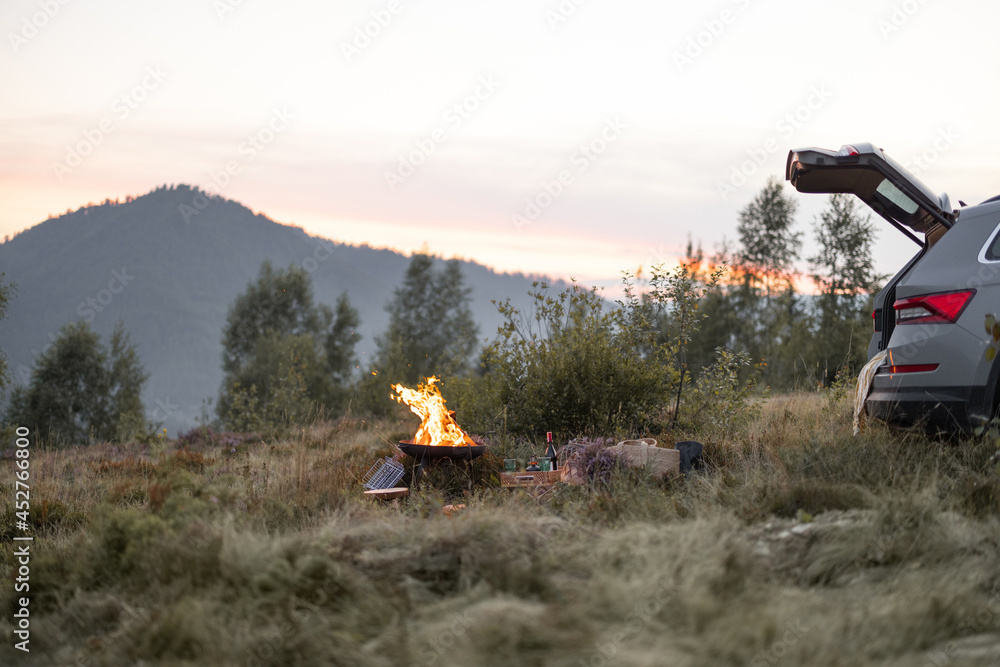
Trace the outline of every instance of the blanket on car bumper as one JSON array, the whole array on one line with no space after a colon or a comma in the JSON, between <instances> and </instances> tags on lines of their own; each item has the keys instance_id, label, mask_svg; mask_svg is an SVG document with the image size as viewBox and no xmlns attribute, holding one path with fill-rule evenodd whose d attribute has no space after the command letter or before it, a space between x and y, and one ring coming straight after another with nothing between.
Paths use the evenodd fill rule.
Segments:
<instances>
[{"instance_id":1,"label":"blanket on car bumper","mask_svg":"<svg viewBox=\"0 0 1000 667\"><path fill-rule=\"evenodd\" d=\"M863 418L865 410L865 402L869 392L877 368L882 364L888 352L884 350L875 355L863 368L859 374L855 391L854 406L853 435L858 435L864 427Z\"/></svg>"}]
</instances>

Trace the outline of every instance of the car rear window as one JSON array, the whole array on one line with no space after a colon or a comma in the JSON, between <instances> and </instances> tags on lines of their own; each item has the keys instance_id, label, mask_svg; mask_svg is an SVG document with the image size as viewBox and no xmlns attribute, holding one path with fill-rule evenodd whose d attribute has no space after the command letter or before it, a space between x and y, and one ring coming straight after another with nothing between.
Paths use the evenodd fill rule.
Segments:
<instances>
[{"instance_id":1,"label":"car rear window","mask_svg":"<svg viewBox=\"0 0 1000 667\"><path fill-rule=\"evenodd\" d=\"M898 188L887 179L885 179L877 186L876 191L896 206L901 209L908 215L914 215L919 205L908 197Z\"/></svg>"},{"instance_id":2,"label":"car rear window","mask_svg":"<svg viewBox=\"0 0 1000 667\"><path fill-rule=\"evenodd\" d=\"M990 261L995 261L1000 260L1000 232L994 231L992 240L991 240L983 256L984 259Z\"/></svg>"}]
</instances>

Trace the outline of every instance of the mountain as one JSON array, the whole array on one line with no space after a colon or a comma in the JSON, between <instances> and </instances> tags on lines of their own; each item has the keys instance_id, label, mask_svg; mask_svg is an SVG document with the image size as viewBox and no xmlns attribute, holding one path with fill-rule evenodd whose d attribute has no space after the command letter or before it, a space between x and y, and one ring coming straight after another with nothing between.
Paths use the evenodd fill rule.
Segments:
<instances>
[{"instance_id":1,"label":"mountain","mask_svg":"<svg viewBox=\"0 0 1000 667\"><path fill-rule=\"evenodd\" d=\"M33 358L46 348L66 323L83 318L107 341L116 324L122 320L149 376L143 398L150 416L175 433L195 424L207 399L215 400L221 381L221 333L230 303L257 277L262 262L269 259L275 267L301 266L311 275L316 302L333 305L344 290L361 317L359 355L362 370L375 349L374 336L383 331L389 318L383 308L404 276L410 258L395 251L337 243L276 222L232 200L212 196L186 185L166 186L122 203L107 201L48 219L0 245L0 270L17 286L5 320L0 321L0 347L7 355L15 383L27 383ZM461 272L472 291L471 307L483 338L492 335L501 321L490 301L508 298L526 308L532 277L521 274L500 274L480 264L464 261Z\"/></svg>"}]
</instances>

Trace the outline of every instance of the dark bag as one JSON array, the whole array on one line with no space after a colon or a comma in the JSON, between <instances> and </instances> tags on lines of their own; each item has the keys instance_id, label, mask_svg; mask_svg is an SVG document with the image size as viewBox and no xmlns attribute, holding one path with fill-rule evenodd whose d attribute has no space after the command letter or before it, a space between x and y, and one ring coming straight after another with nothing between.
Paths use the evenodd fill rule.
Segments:
<instances>
[{"instance_id":1,"label":"dark bag","mask_svg":"<svg viewBox=\"0 0 1000 667\"><path fill-rule=\"evenodd\" d=\"M703 444L696 441L684 441L676 443L675 447L680 453L680 471L686 475L695 469L701 469L703 466L702 451L703 453Z\"/></svg>"}]
</instances>

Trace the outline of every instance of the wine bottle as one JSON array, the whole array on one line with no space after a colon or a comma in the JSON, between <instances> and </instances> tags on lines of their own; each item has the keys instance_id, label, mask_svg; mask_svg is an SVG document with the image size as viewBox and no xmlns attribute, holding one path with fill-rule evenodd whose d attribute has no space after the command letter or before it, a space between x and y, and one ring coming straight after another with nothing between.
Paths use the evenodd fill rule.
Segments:
<instances>
[{"instance_id":1,"label":"wine bottle","mask_svg":"<svg viewBox=\"0 0 1000 667\"><path fill-rule=\"evenodd\" d=\"M557 470L557 454L553 444L552 432L547 432L546 436L547 438L547 447L545 456L549 458L551 462L551 467L549 468L553 471Z\"/></svg>"}]
</instances>

